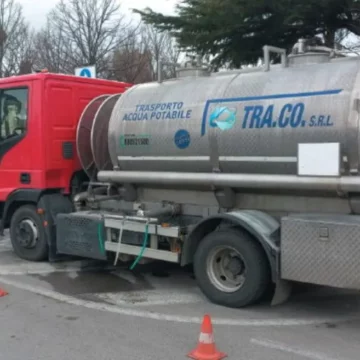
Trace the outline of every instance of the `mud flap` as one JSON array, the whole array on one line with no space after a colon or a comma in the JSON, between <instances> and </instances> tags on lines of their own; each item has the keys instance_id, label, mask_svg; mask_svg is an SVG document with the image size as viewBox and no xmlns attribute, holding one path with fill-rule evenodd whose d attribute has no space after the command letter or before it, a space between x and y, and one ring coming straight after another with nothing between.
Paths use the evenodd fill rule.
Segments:
<instances>
[{"instance_id":1,"label":"mud flap","mask_svg":"<svg viewBox=\"0 0 360 360\"><path fill-rule=\"evenodd\" d=\"M54 262L74 260L75 258L71 256L59 254L57 253L56 236L56 218L57 214L62 213L69 213L73 211L73 206L70 200L66 197L61 194L58 193L54 194L49 194L43 195L40 199L38 203L38 208L45 210L42 216L43 220L46 224L45 229L46 236L49 247L49 254L48 258L49 262Z\"/></svg>"},{"instance_id":2,"label":"mud flap","mask_svg":"<svg viewBox=\"0 0 360 360\"><path fill-rule=\"evenodd\" d=\"M108 259L105 247L106 235L106 231L104 227L104 222L102 214L89 211L85 211L67 214L59 214L57 217L57 223L58 225L56 233L57 239L57 250L59 253L66 254L83 258L92 259L102 261L107 261Z\"/></svg>"},{"instance_id":3,"label":"mud flap","mask_svg":"<svg viewBox=\"0 0 360 360\"><path fill-rule=\"evenodd\" d=\"M290 297L292 290L292 283L288 281L279 279L276 283L275 286L275 291L271 302L271 306L275 306L280 305L286 302Z\"/></svg>"}]
</instances>

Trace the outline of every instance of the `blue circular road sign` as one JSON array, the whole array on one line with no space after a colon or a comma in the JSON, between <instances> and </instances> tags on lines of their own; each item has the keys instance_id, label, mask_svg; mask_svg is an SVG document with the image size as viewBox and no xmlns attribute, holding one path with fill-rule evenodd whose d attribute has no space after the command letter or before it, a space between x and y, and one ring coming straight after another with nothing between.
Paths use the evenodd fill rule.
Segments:
<instances>
[{"instance_id":1,"label":"blue circular road sign","mask_svg":"<svg viewBox=\"0 0 360 360\"><path fill-rule=\"evenodd\" d=\"M91 77L91 73L89 69L85 68L81 70L80 75L80 76L87 77Z\"/></svg>"}]
</instances>

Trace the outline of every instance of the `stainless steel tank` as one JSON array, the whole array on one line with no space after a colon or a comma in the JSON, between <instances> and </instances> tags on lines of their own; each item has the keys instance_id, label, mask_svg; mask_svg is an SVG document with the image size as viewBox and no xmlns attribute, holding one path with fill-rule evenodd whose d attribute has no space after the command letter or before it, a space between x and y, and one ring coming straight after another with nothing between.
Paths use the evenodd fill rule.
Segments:
<instances>
[{"instance_id":1,"label":"stainless steel tank","mask_svg":"<svg viewBox=\"0 0 360 360\"><path fill-rule=\"evenodd\" d=\"M347 165L343 173L356 172L359 167L359 121L360 59L329 60L325 61L323 56L314 57L308 62L302 54L298 61L293 56L287 67L271 67L270 71L258 70L198 77L185 77L160 83L156 82L134 86L121 96L114 108L109 125L109 151L114 168L126 171L151 171L210 172L219 170L223 173L272 174L294 175L297 171L297 143L322 142L340 142Z\"/></svg>"}]
</instances>

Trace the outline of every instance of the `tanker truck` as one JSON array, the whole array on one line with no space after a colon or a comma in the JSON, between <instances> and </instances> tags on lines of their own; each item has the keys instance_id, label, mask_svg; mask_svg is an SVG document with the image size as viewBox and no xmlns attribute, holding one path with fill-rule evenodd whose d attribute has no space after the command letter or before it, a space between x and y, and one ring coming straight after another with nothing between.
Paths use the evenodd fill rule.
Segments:
<instances>
[{"instance_id":1,"label":"tanker truck","mask_svg":"<svg viewBox=\"0 0 360 360\"><path fill-rule=\"evenodd\" d=\"M64 254L108 261L129 263L132 270L140 263L163 261L192 266L198 286L211 302L225 306L239 308L260 302L271 286L275 289L272 304L280 304L289 297L292 283L297 282L349 289L360 289L360 188L359 161L360 57L343 57L331 49L310 46L301 39L290 54L283 49L265 45L263 64L257 68L211 73L203 63L190 64L179 69L176 78L133 86L120 95L109 97L100 103L95 99L84 111L79 122L77 137L78 156L91 182L86 191L79 193L73 198L72 211L65 212L58 202L65 199L53 194L45 194L37 204L50 252L54 255ZM281 58L281 63L273 65L270 60L274 54Z\"/></svg>"}]
</instances>

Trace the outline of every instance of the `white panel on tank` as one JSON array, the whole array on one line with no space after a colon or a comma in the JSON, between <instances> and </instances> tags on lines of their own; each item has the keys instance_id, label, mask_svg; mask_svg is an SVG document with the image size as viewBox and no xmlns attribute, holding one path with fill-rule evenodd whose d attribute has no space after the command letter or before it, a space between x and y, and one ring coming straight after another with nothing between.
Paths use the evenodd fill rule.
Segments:
<instances>
[{"instance_id":1,"label":"white panel on tank","mask_svg":"<svg viewBox=\"0 0 360 360\"><path fill-rule=\"evenodd\" d=\"M340 176L340 143L298 143L298 175L303 176Z\"/></svg>"}]
</instances>

